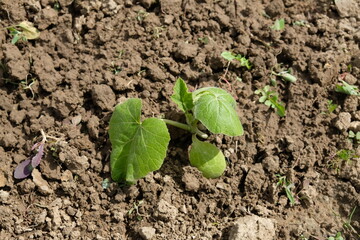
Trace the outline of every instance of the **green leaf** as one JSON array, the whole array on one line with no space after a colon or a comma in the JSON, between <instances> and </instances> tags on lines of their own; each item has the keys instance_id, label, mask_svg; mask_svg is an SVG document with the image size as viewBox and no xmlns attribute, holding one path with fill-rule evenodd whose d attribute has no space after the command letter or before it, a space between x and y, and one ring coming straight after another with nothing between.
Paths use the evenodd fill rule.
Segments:
<instances>
[{"instance_id":1,"label":"green leaf","mask_svg":"<svg viewBox=\"0 0 360 240\"><path fill-rule=\"evenodd\" d=\"M284 19L278 19L274 22L274 26L273 24L270 28L274 30L283 30L285 27L285 23Z\"/></svg>"},{"instance_id":2,"label":"green leaf","mask_svg":"<svg viewBox=\"0 0 360 240\"><path fill-rule=\"evenodd\" d=\"M149 118L141 122L140 118L141 114L141 99L130 99L116 106L110 121L109 131L110 141L112 145L111 160L111 173L113 181L124 181L133 184L136 180L145 176L152 171L158 170L161 166L166 155L167 148L170 138L166 125L162 120L154 118Z\"/></svg>"},{"instance_id":3,"label":"green leaf","mask_svg":"<svg viewBox=\"0 0 360 240\"><path fill-rule=\"evenodd\" d=\"M221 151L215 146L207 142L203 142L197 139L195 135L192 137L193 141L189 155L191 165L199 169L202 173L204 177L209 178L214 178L218 177L222 175L226 167L226 163L225 158Z\"/></svg>"},{"instance_id":4,"label":"green leaf","mask_svg":"<svg viewBox=\"0 0 360 240\"><path fill-rule=\"evenodd\" d=\"M225 51L221 53L221 56L228 61L231 61L235 59L235 57L231 52Z\"/></svg>"},{"instance_id":5,"label":"green leaf","mask_svg":"<svg viewBox=\"0 0 360 240\"><path fill-rule=\"evenodd\" d=\"M241 124L240 120L235 109L236 103L232 96L224 90L219 88L211 87L207 87L196 90L193 94L194 106L193 110L195 118L199 120L204 126L214 133L222 133L231 136L239 136L243 134L243 128Z\"/></svg>"},{"instance_id":6,"label":"green leaf","mask_svg":"<svg viewBox=\"0 0 360 240\"><path fill-rule=\"evenodd\" d=\"M360 96L360 94L358 90L358 87L353 85L351 85L344 81L340 81L344 84L342 85L338 85L337 83L335 90L337 92L346 94L351 95Z\"/></svg>"},{"instance_id":7,"label":"green leaf","mask_svg":"<svg viewBox=\"0 0 360 240\"><path fill-rule=\"evenodd\" d=\"M181 110L185 112L192 109L194 105L193 104L192 93L189 92L186 84L182 78L178 78L175 84L174 89L174 93L171 97L171 98L178 106Z\"/></svg>"}]
</instances>

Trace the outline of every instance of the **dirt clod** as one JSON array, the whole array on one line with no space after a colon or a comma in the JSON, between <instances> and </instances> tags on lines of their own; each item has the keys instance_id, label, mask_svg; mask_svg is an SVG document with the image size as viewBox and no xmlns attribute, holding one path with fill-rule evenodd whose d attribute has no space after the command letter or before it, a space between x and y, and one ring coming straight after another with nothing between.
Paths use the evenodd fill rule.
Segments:
<instances>
[{"instance_id":1,"label":"dirt clod","mask_svg":"<svg viewBox=\"0 0 360 240\"><path fill-rule=\"evenodd\" d=\"M240 240L244 239L253 240L273 240L275 237L275 220L267 218L263 218L256 216L247 216L242 218L241 218L236 221L231 229L230 233L229 240Z\"/></svg>"}]
</instances>

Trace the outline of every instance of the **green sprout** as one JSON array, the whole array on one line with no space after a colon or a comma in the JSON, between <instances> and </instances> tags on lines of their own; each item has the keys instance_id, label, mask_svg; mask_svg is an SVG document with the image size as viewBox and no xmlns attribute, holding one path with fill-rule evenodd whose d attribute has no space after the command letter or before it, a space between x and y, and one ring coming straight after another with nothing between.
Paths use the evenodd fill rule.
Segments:
<instances>
[{"instance_id":1,"label":"green sprout","mask_svg":"<svg viewBox=\"0 0 360 240\"><path fill-rule=\"evenodd\" d=\"M359 240L360 236L360 235L352 225L351 226L352 219L357 207L355 206L349 216L348 220L345 223L344 221L343 228L346 230L350 230L351 233L355 235Z\"/></svg>"},{"instance_id":2,"label":"green sprout","mask_svg":"<svg viewBox=\"0 0 360 240\"><path fill-rule=\"evenodd\" d=\"M295 21L293 24L293 26L310 27L311 26L307 23L309 22L305 20L297 20L299 21Z\"/></svg>"},{"instance_id":3,"label":"green sprout","mask_svg":"<svg viewBox=\"0 0 360 240\"><path fill-rule=\"evenodd\" d=\"M329 161L328 166L329 167L333 169L338 173L340 172L341 165L345 164L349 164L353 161L352 160L359 158L359 156L355 154L355 152L354 150L342 149L338 151L337 151L335 155L331 156Z\"/></svg>"},{"instance_id":4,"label":"green sprout","mask_svg":"<svg viewBox=\"0 0 360 240\"><path fill-rule=\"evenodd\" d=\"M205 139L209 136L198 128L200 123L211 132L217 134L224 134L230 136L239 136L243 135L243 128L236 110L236 102L230 94L221 88L211 87L204 87L191 92L184 81L180 77L176 82L174 88L174 94L170 97L173 101L185 115L186 123L179 122L167 119L161 119L153 117L141 121L141 113L142 103L141 99L131 98L117 105L110 120L109 129L109 135L112 146L112 151L110 157L111 176L114 181L132 184L149 173L159 169L162 165L167 152L170 136L167 125L169 125L183 129L191 133L192 137L192 143L189 152L189 156L190 164L195 167L207 178L216 178L221 176L226 168L226 162L224 154L214 145L208 142L202 141L197 137Z\"/></svg>"},{"instance_id":5,"label":"green sprout","mask_svg":"<svg viewBox=\"0 0 360 240\"><path fill-rule=\"evenodd\" d=\"M284 103L280 102L278 99L278 93L277 93L274 91L270 91L270 86L266 85L263 89L259 89L255 91L255 94L259 94L263 95L259 98L259 102L262 103L266 104L265 105L277 110L276 112L280 117L284 117L286 115Z\"/></svg>"},{"instance_id":6,"label":"green sprout","mask_svg":"<svg viewBox=\"0 0 360 240\"><path fill-rule=\"evenodd\" d=\"M334 236L329 237L327 240L343 240L345 239L341 236L341 232L336 232L338 233Z\"/></svg>"},{"instance_id":7,"label":"green sprout","mask_svg":"<svg viewBox=\"0 0 360 240\"><path fill-rule=\"evenodd\" d=\"M282 17L282 19L277 19L274 23L270 28L274 30L283 30L285 27L285 21Z\"/></svg>"},{"instance_id":8,"label":"green sprout","mask_svg":"<svg viewBox=\"0 0 360 240\"><path fill-rule=\"evenodd\" d=\"M349 134L348 137L352 140L357 142L355 143L359 143L360 141L360 132L356 132L356 133L350 130L348 134Z\"/></svg>"},{"instance_id":9,"label":"green sprout","mask_svg":"<svg viewBox=\"0 0 360 240\"><path fill-rule=\"evenodd\" d=\"M34 28L32 23L27 21L23 21L17 25L15 25L7 27L6 28L9 32L9 33L12 37L11 43L14 44L15 44L19 41L25 41L39 38L40 34L40 33L35 27Z\"/></svg>"},{"instance_id":10,"label":"green sprout","mask_svg":"<svg viewBox=\"0 0 360 240\"><path fill-rule=\"evenodd\" d=\"M143 200L139 200L141 201L135 202L134 201L133 206L128 212L129 217L135 210L135 213L138 221L139 219L139 222L142 218L143 217L141 213L140 215L139 208L143 203Z\"/></svg>"},{"instance_id":11,"label":"green sprout","mask_svg":"<svg viewBox=\"0 0 360 240\"><path fill-rule=\"evenodd\" d=\"M272 72L271 74L277 76L281 77L282 80L287 81L292 83L296 82L297 78L291 74L291 69L288 70L279 72L280 73L277 73L273 71Z\"/></svg>"},{"instance_id":12,"label":"green sprout","mask_svg":"<svg viewBox=\"0 0 360 240\"><path fill-rule=\"evenodd\" d=\"M139 11L138 12L136 18L141 24L143 21L149 14L148 12L141 10Z\"/></svg>"},{"instance_id":13,"label":"green sprout","mask_svg":"<svg viewBox=\"0 0 360 240\"><path fill-rule=\"evenodd\" d=\"M335 88L335 91L341 93L345 94L350 95L360 96L359 90L357 86L348 84L348 83L342 80L341 81L343 85L337 84Z\"/></svg>"},{"instance_id":14,"label":"green sprout","mask_svg":"<svg viewBox=\"0 0 360 240\"><path fill-rule=\"evenodd\" d=\"M287 180L286 176L281 176L280 174L276 174L276 176L278 179L277 186L278 186L282 187L285 191L286 195L290 202L290 205L293 206L294 206L296 202L295 199L294 194L293 196L292 188L294 188L294 184Z\"/></svg>"},{"instance_id":15,"label":"green sprout","mask_svg":"<svg viewBox=\"0 0 360 240\"><path fill-rule=\"evenodd\" d=\"M115 75L116 75L122 71L122 69L119 65L115 65L115 64L116 63L112 62L110 67L109 70Z\"/></svg>"},{"instance_id":16,"label":"green sprout","mask_svg":"<svg viewBox=\"0 0 360 240\"><path fill-rule=\"evenodd\" d=\"M221 53L221 56L228 61L228 65L230 65L231 61L236 60L241 63L240 64L240 65L246 67L249 71L252 67L252 66L250 62L246 57L239 54L235 54L227 51L225 51Z\"/></svg>"}]
</instances>

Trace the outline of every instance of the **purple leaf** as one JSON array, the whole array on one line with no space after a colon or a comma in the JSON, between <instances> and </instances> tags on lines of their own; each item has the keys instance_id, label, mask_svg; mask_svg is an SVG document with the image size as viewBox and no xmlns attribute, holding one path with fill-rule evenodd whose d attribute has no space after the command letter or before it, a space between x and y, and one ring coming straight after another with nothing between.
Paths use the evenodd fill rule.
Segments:
<instances>
[{"instance_id":1,"label":"purple leaf","mask_svg":"<svg viewBox=\"0 0 360 240\"><path fill-rule=\"evenodd\" d=\"M30 175L33 169L34 169L31 163L31 159L27 159L19 164L16 168L14 172L14 178L18 179L22 179L25 178Z\"/></svg>"},{"instance_id":2,"label":"purple leaf","mask_svg":"<svg viewBox=\"0 0 360 240\"><path fill-rule=\"evenodd\" d=\"M32 158L31 164L33 168L37 167L39 165L43 155L44 145L44 144L42 141L39 146L37 154Z\"/></svg>"}]
</instances>

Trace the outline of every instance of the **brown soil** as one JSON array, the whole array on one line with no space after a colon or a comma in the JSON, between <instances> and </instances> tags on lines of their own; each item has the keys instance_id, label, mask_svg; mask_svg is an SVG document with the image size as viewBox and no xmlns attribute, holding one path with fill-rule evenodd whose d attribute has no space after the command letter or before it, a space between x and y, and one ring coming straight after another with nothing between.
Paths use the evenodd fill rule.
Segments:
<instances>
[{"instance_id":1,"label":"brown soil","mask_svg":"<svg viewBox=\"0 0 360 240\"><path fill-rule=\"evenodd\" d=\"M338 172L328 165L336 160L336 152L342 149L354 150L360 156L359 144L348 139L348 129L359 131L360 111L358 96L347 96L333 91L340 78L351 84L360 86L360 4L357 0L313 1L276 0L272 1L226 0L219 1L203 0L192 1L184 0L57 0L2 0L0 4L0 60L0 239L251 239L327 239L339 232L347 239L360 239L360 161L340 162ZM207 86L217 86L229 90L237 100L245 134L240 137L211 136L210 141L222 149L227 156L228 166L223 176L217 179L205 179L188 163L187 148L191 137L183 131L173 131L168 155L162 168L140 180L133 186L123 186L112 182L108 188L102 182L110 176L109 163L110 145L107 132L109 119L115 105L127 98L136 97L143 99L143 116L166 116L174 121L180 112L170 100L173 84L178 77L183 77L192 89ZM271 70L281 62L286 69L291 68L298 81L291 84L277 79L276 91L286 106L287 116L281 119L274 111L258 101L259 97L253 91L270 84ZM13 171L17 165L31 155L31 146L41 138L40 129L63 140L55 144L48 143L45 156L39 168L29 177L21 181L13 179ZM32 22L41 32L40 38L13 45L6 27L25 20ZM226 62L220 55L225 49L247 56L253 65L251 71L232 63L226 78L231 85L219 80L226 70ZM285 175L294 185L295 205L291 206L283 188L277 186L277 174ZM278 18L285 18L286 28L280 32L269 28ZM339 106L333 113L327 113L328 99ZM357 208L351 219L351 229L343 226L356 206ZM303 20L303 26L293 24Z\"/></svg>"}]
</instances>

